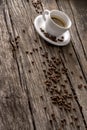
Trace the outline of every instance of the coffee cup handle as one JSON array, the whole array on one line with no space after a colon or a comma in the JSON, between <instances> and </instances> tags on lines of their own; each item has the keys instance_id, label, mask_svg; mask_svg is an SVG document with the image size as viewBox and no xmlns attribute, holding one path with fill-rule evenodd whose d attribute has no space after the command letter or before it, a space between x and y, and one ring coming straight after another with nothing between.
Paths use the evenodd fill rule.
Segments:
<instances>
[{"instance_id":1,"label":"coffee cup handle","mask_svg":"<svg viewBox=\"0 0 87 130\"><path fill-rule=\"evenodd\" d=\"M46 20L46 15L49 15L50 11L46 9L46 11L45 9L42 15L44 20L45 22Z\"/></svg>"}]
</instances>

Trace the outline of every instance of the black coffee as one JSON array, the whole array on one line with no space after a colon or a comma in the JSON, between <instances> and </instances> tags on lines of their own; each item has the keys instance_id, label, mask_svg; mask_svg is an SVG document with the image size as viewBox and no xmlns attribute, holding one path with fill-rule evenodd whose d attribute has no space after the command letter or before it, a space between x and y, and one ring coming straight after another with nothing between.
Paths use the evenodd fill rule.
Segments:
<instances>
[{"instance_id":1,"label":"black coffee","mask_svg":"<svg viewBox=\"0 0 87 130\"><path fill-rule=\"evenodd\" d=\"M60 26L65 27L66 27L66 23L61 19L57 17L53 16L51 16L51 18L54 22Z\"/></svg>"}]
</instances>

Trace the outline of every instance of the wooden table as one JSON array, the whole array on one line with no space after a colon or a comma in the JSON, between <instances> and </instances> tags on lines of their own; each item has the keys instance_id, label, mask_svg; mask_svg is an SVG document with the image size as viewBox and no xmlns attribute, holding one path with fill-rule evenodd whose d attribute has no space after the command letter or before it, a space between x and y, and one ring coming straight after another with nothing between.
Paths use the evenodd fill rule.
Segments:
<instances>
[{"instance_id":1,"label":"wooden table","mask_svg":"<svg viewBox=\"0 0 87 130\"><path fill-rule=\"evenodd\" d=\"M32 0L0 0L0 130L87 130L87 1L85 0ZM67 13L70 18L72 22L72 26L70 30L71 35L71 39L70 44L64 47L59 47L53 46L42 39L37 33L34 28L33 22L36 16L41 13L45 9L58 9L63 11Z\"/></svg>"}]
</instances>

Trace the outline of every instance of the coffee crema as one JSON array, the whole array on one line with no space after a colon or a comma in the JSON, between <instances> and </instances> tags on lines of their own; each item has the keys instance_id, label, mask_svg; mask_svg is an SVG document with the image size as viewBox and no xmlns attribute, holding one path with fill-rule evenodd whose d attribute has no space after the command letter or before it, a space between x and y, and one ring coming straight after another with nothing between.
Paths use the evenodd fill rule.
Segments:
<instances>
[{"instance_id":1,"label":"coffee crema","mask_svg":"<svg viewBox=\"0 0 87 130\"><path fill-rule=\"evenodd\" d=\"M55 16L51 16L51 19L58 25L62 27L66 27L66 23L60 18Z\"/></svg>"}]
</instances>

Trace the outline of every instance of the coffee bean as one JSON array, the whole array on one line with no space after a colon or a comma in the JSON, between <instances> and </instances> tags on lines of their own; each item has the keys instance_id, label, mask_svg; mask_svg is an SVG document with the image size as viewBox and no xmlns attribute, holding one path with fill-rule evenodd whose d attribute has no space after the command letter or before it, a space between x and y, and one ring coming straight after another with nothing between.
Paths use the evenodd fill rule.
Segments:
<instances>
[{"instance_id":1,"label":"coffee bean","mask_svg":"<svg viewBox=\"0 0 87 130\"><path fill-rule=\"evenodd\" d=\"M78 117L74 117L74 120L77 121L78 119Z\"/></svg>"},{"instance_id":2,"label":"coffee bean","mask_svg":"<svg viewBox=\"0 0 87 130\"><path fill-rule=\"evenodd\" d=\"M55 106L57 103L56 101L52 101L52 102Z\"/></svg>"},{"instance_id":3,"label":"coffee bean","mask_svg":"<svg viewBox=\"0 0 87 130\"><path fill-rule=\"evenodd\" d=\"M52 119L55 120L56 120L55 115L56 114L51 114Z\"/></svg>"},{"instance_id":4,"label":"coffee bean","mask_svg":"<svg viewBox=\"0 0 87 130\"><path fill-rule=\"evenodd\" d=\"M77 128L80 129L80 125L77 125Z\"/></svg>"},{"instance_id":5,"label":"coffee bean","mask_svg":"<svg viewBox=\"0 0 87 130\"><path fill-rule=\"evenodd\" d=\"M38 49L36 48L35 49L38 53Z\"/></svg>"},{"instance_id":6,"label":"coffee bean","mask_svg":"<svg viewBox=\"0 0 87 130\"><path fill-rule=\"evenodd\" d=\"M68 98L72 98L72 94L68 94Z\"/></svg>"},{"instance_id":7,"label":"coffee bean","mask_svg":"<svg viewBox=\"0 0 87 130\"><path fill-rule=\"evenodd\" d=\"M47 75L45 73L45 78L47 78Z\"/></svg>"},{"instance_id":8,"label":"coffee bean","mask_svg":"<svg viewBox=\"0 0 87 130\"><path fill-rule=\"evenodd\" d=\"M72 56L72 53L70 51L69 55Z\"/></svg>"},{"instance_id":9,"label":"coffee bean","mask_svg":"<svg viewBox=\"0 0 87 130\"><path fill-rule=\"evenodd\" d=\"M61 106L59 106L59 108L61 111L63 107Z\"/></svg>"},{"instance_id":10,"label":"coffee bean","mask_svg":"<svg viewBox=\"0 0 87 130\"><path fill-rule=\"evenodd\" d=\"M35 48L31 49L34 51L32 52L35 52Z\"/></svg>"},{"instance_id":11,"label":"coffee bean","mask_svg":"<svg viewBox=\"0 0 87 130\"><path fill-rule=\"evenodd\" d=\"M46 73L46 70L44 68L43 72Z\"/></svg>"},{"instance_id":12,"label":"coffee bean","mask_svg":"<svg viewBox=\"0 0 87 130\"><path fill-rule=\"evenodd\" d=\"M81 74L80 76L79 76L81 80L82 78Z\"/></svg>"},{"instance_id":13,"label":"coffee bean","mask_svg":"<svg viewBox=\"0 0 87 130\"><path fill-rule=\"evenodd\" d=\"M73 74L73 72L71 71L72 76Z\"/></svg>"},{"instance_id":14,"label":"coffee bean","mask_svg":"<svg viewBox=\"0 0 87 130\"><path fill-rule=\"evenodd\" d=\"M54 88L57 88L57 86L54 86Z\"/></svg>"},{"instance_id":15,"label":"coffee bean","mask_svg":"<svg viewBox=\"0 0 87 130\"><path fill-rule=\"evenodd\" d=\"M44 110L48 109L46 108L48 107L44 107Z\"/></svg>"},{"instance_id":16,"label":"coffee bean","mask_svg":"<svg viewBox=\"0 0 87 130\"><path fill-rule=\"evenodd\" d=\"M53 60L56 58L54 56L50 58Z\"/></svg>"},{"instance_id":17,"label":"coffee bean","mask_svg":"<svg viewBox=\"0 0 87 130\"><path fill-rule=\"evenodd\" d=\"M74 125L73 121L71 121L70 124L73 125Z\"/></svg>"},{"instance_id":18,"label":"coffee bean","mask_svg":"<svg viewBox=\"0 0 87 130\"><path fill-rule=\"evenodd\" d=\"M48 75L52 75L53 72L52 71L48 71L47 73Z\"/></svg>"},{"instance_id":19,"label":"coffee bean","mask_svg":"<svg viewBox=\"0 0 87 130\"><path fill-rule=\"evenodd\" d=\"M58 41L63 42L63 39L58 39Z\"/></svg>"},{"instance_id":20,"label":"coffee bean","mask_svg":"<svg viewBox=\"0 0 87 130\"><path fill-rule=\"evenodd\" d=\"M40 98L43 100L43 96L41 94Z\"/></svg>"},{"instance_id":21,"label":"coffee bean","mask_svg":"<svg viewBox=\"0 0 87 130\"><path fill-rule=\"evenodd\" d=\"M34 65L34 61L32 61L33 66Z\"/></svg>"},{"instance_id":22,"label":"coffee bean","mask_svg":"<svg viewBox=\"0 0 87 130\"><path fill-rule=\"evenodd\" d=\"M45 57L45 54L40 54L44 57Z\"/></svg>"},{"instance_id":23,"label":"coffee bean","mask_svg":"<svg viewBox=\"0 0 87 130\"><path fill-rule=\"evenodd\" d=\"M60 85L64 88L67 87L63 84Z\"/></svg>"},{"instance_id":24,"label":"coffee bean","mask_svg":"<svg viewBox=\"0 0 87 130\"><path fill-rule=\"evenodd\" d=\"M30 73L31 73L31 70L27 71Z\"/></svg>"},{"instance_id":25,"label":"coffee bean","mask_svg":"<svg viewBox=\"0 0 87 130\"><path fill-rule=\"evenodd\" d=\"M64 92L67 94L68 94L68 92L65 88Z\"/></svg>"},{"instance_id":26,"label":"coffee bean","mask_svg":"<svg viewBox=\"0 0 87 130\"><path fill-rule=\"evenodd\" d=\"M33 53L34 52L30 52L31 56Z\"/></svg>"},{"instance_id":27,"label":"coffee bean","mask_svg":"<svg viewBox=\"0 0 87 130\"><path fill-rule=\"evenodd\" d=\"M48 64L49 63L49 59L47 59Z\"/></svg>"},{"instance_id":28,"label":"coffee bean","mask_svg":"<svg viewBox=\"0 0 87 130\"><path fill-rule=\"evenodd\" d=\"M27 54L30 52L26 51L26 55Z\"/></svg>"},{"instance_id":29,"label":"coffee bean","mask_svg":"<svg viewBox=\"0 0 87 130\"><path fill-rule=\"evenodd\" d=\"M34 39L35 42L38 42L36 41L38 40Z\"/></svg>"},{"instance_id":30,"label":"coffee bean","mask_svg":"<svg viewBox=\"0 0 87 130\"><path fill-rule=\"evenodd\" d=\"M45 83L46 86L51 86L52 84L50 80L46 80Z\"/></svg>"},{"instance_id":31,"label":"coffee bean","mask_svg":"<svg viewBox=\"0 0 87 130\"><path fill-rule=\"evenodd\" d=\"M63 81L66 83L69 81L65 80Z\"/></svg>"},{"instance_id":32,"label":"coffee bean","mask_svg":"<svg viewBox=\"0 0 87 130\"><path fill-rule=\"evenodd\" d=\"M17 47L18 48L19 48L18 44Z\"/></svg>"},{"instance_id":33,"label":"coffee bean","mask_svg":"<svg viewBox=\"0 0 87 130\"><path fill-rule=\"evenodd\" d=\"M79 83L78 88L81 89L83 85L81 83L80 85Z\"/></svg>"},{"instance_id":34,"label":"coffee bean","mask_svg":"<svg viewBox=\"0 0 87 130\"><path fill-rule=\"evenodd\" d=\"M19 39L21 37L18 36L15 38Z\"/></svg>"},{"instance_id":35,"label":"coffee bean","mask_svg":"<svg viewBox=\"0 0 87 130\"><path fill-rule=\"evenodd\" d=\"M64 36L60 37L64 40Z\"/></svg>"},{"instance_id":36,"label":"coffee bean","mask_svg":"<svg viewBox=\"0 0 87 130\"><path fill-rule=\"evenodd\" d=\"M41 45L40 47L39 47L41 51L42 49Z\"/></svg>"},{"instance_id":37,"label":"coffee bean","mask_svg":"<svg viewBox=\"0 0 87 130\"><path fill-rule=\"evenodd\" d=\"M17 40L16 42L17 46L19 42Z\"/></svg>"},{"instance_id":38,"label":"coffee bean","mask_svg":"<svg viewBox=\"0 0 87 130\"><path fill-rule=\"evenodd\" d=\"M23 28L22 32L25 33L25 30Z\"/></svg>"},{"instance_id":39,"label":"coffee bean","mask_svg":"<svg viewBox=\"0 0 87 130\"><path fill-rule=\"evenodd\" d=\"M74 117L71 113L71 117L73 120Z\"/></svg>"},{"instance_id":40,"label":"coffee bean","mask_svg":"<svg viewBox=\"0 0 87 130\"><path fill-rule=\"evenodd\" d=\"M45 65L46 63L43 61L42 63Z\"/></svg>"},{"instance_id":41,"label":"coffee bean","mask_svg":"<svg viewBox=\"0 0 87 130\"><path fill-rule=\"evenodd\" d=\"M18 40L16 36L15 39L16 42ZM14 42L14 41L13 40L13 42Z\"/></svg>"},{"instance_id":42,"label":"coffee bean","mask_svg":"<svg viewBox=\"0 0 87 130\"><path fill-rule=\"evenodd\" d=\"M74 111L76 112L76 109L74 107L73 110Z\"/></svg>"},{"instance_id":43,"label":"coffee bean","mask_svg":"<svg viewBox=\"0 0 87 130\"><path fill-rule=\"evenodd\" d=\"M45 31L41 28L40 27L41 32L43 32Z\"/></svg>"},{"instance_id":44,"label":"coffee bean","mask_svg":"<svg viewBox=\"0 0 87 130\"><path fill-rule=\"evenodd\" d=\"M87 85L84 85L84 88L87 89Z\"/></svg>"}]
</instances>

